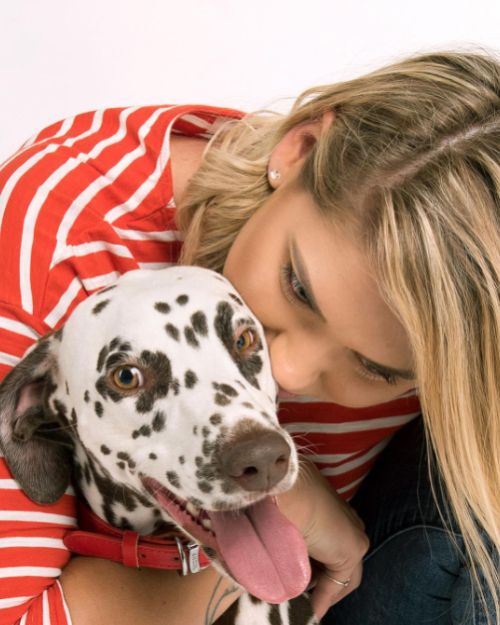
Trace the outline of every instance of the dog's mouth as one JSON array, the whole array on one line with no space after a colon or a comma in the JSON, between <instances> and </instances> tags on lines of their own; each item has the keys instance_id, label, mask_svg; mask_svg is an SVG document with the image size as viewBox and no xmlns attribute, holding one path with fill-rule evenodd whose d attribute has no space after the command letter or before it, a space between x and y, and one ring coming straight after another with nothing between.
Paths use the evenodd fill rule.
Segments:
<instances>
[{"instance_id":1,"label":"dog's mouth","mask_svg":"<svg viewBox=\"0 0 500 625\"><path fill-rule=\"evenodd\" d=\"M153 496L163 510L165 510L175 523L182 529L193 537L199 544L216 550L217 546L211 520L207 511L196 507L187 501L179 498L173 493L154 478L143 476L142 482L147 491Z\"/></svg>"},{"instance_id":2,"label":"dog's mouth","mask_svg":"<svg viewBox=\"0 0 500 625\"><path fill-rule=\"evenodd\" d=\"M301 594L309 583L311 572L307 549L302 536L296 527L281 514L273 497L268 496L258 502L240 510L216 511L197 509L189 503L180 499L154 478L143 476L142 481L146 489L177 525L202 545L214 549L219 560L233 578L251 594L270 603L280 603Z\"/></svg>"}]
</instances>

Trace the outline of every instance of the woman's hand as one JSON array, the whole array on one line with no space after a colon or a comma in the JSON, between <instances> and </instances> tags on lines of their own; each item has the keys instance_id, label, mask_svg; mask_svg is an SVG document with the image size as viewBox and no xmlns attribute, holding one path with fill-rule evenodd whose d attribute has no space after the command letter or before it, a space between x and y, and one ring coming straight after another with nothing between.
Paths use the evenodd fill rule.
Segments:
<instances>
[{"instance_id":1,"label":"woman's hand","mask_svg":"<svg viewBox=\"0 0 500 625\"><path fill-rule=\"evenodd\" d=\"M292 489L277 498L279 508L301 531L305 539L310 557L320 563L321 569L316 571L315 586L311 596L312 607L317 617L322 618L330 606L334 604L358 587L362 576L362 559L368 550L369 544L362 522L352 508L339 497L312 463L302 458L299 478ZM350 581L345 586L340 582Z\"/></svg>"}]
</instances>

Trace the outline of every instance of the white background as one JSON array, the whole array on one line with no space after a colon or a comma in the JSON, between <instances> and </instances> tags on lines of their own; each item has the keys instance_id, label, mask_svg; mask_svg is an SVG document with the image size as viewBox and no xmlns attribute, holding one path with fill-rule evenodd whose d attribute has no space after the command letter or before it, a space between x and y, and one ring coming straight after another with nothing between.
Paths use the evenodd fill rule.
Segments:
<instances>
[{"instance_id":1,"label":"white background","mask_svg":"<svg viewBox=\"0 0 500 625\"><path fill-rule=\"evenodd\" d=\"M194 102L232 106L246 110L268 107L286 110L293 96L311 85L347 78L410 53L432 49L483 47L500 51L500 0L337 0L0 0L0 64L1 106L0 161L10 155L23 141L49 123L85 110L123 105Z\"/></svg>"}]
</instances>

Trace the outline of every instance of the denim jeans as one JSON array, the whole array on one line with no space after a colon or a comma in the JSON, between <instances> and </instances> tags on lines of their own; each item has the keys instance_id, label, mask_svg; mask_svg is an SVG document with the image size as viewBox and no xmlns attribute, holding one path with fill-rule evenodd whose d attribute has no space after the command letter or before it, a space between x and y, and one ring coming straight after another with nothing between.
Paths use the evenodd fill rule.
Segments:
<instances>
[{"instance_id":1,"label":"denim jeans","mask_svg":"<svg viewBox=\"0 0 500 625\"><path fill-rule=\"evenodd\" d=\"M387 447L351 503L366 524L366 530L371 542L370 550L365 559L362 585L332 608L322 620L323 625L487 625L485 611L474 591L463 555L463 541L454 527L453 540L443 525L431 491L428 475L425 442L421 419L416 419L400 431ZM446 505L441 494L440 505Z\"/></svg>"}]
</instances>

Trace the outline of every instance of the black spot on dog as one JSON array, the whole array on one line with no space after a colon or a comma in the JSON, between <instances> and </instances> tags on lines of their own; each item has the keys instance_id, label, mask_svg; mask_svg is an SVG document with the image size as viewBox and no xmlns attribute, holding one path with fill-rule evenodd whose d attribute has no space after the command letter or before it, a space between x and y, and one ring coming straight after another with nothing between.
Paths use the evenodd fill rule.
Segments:
<instances>
[{"instance_id":1,"label":"black spot on dog","mask_svg":"<svg viewBox=\"0 0 500 625\"><path fill-rule=\"evenodd\" d=\"M106 368L108 371L118 365L122 365L124 362L124 355L120 352L114 352L109 355L106 360Z\"/></svg>"},{"instance_id":2,"label":"black spot on dog","mask_svg":"<svg viewBox=\"0 0 500 625\"><path fill-rule=\"evenodd\" d=\"M123 531L129 530L133 530L134 529L132 525L128 519L124 517L121 517L118 527Z\"/></svg>"},{"instance_id":3,"label":"black spot on dog","mask_svg":"<svg viewBox=\"0 0 500 625\"><path fill-rule=\"evenodd\" d=\"M250 402L245 401L245 402L242 403L242 406L246 408L253 409L254 409L254 405Z\"/></svg>"},{"instance_id":4,"label":"black spot on dog","mask_svg":"<svg viewBox=\"0 0 500 625\"><path fill-rule=\"evenodd\" d=\"M116 350L118 346L122 341L119 337L115 337L110 343L109 346L109 350L112 351Z\"/></svg>"},{"instance_id":5,"label":"black spot on dog","mask_svg":"<svg viewBox=\"0 0 500 625\"><path fill-rule=\"evenodd\" d=\"M243 302L240 297L239 297L234 293L229 293L230 298L238 304L242 306L244 305Z\"/></svg>"},{"instance_id":6,"label":"black spot on dog","mask_svg":"<svg viewBox=\"0 0 500 625\"><path fill-rule=\"evenodd\" d=\"M156 400L166 396L172 381L172 373L170 361L165 354L158 352L151 352L145 349L141 354L140 358L143 365L148 368L150 372L154 373L154 378L147 387L140 394L135 405L137 412L142 413L151 411Z\"/></svg>"},{"instance_id":7,"label":"black spot on dog","mask_svg":"<svg viewBox=\"0 0 500 625\"><path fill-rule=\"evenodd\" d=\"M104 411L102 403L98 401L97 400L94 404L94 409L96 414L100 419L103 415L103 413Z\"/></svg>"},{"instance_id":8,"label":"black spot on dog","mask_svg":"<svg viewBox=\"0 0 500 625\"><path fill-rule=\"evenodd\" d=\"M178 380L176 379L174 379L171 384L171 387L173 391L175 396L176 396L179 394L180 390L180 384Z\"/></svg>"},{"instance_id":9,"label":"black spot on dog","mask_svg":"<svg viewBox=\"0 0 500 625\"><path fill-rule=\"evenodd\" d=\"M261 415L268 420L272 420L272 418L267 412L263 411L261 411Z\"/></svg>"},{"instance_id":10,"label":"black spot on dog","mask_svg":"<svg viewBox=\"0 0 500 625\"><path fill-rule=\"evenodd\" d=\"M70 421L71 425L76 426L77 424L77 414L75 408L72 408L71 411Z\"/></svg>"},{"instance_id":11,"label":"black spot on dog","mask_svg":"<svg viewBox=\"0 0 500 625\"><path fill-rule=\"evenodd\" d=\"M182 456L179 456L178 460L181 465L184 464L185 464L185 457L181 455Z\"/></svg>"},{"instance_id":12,"label":"black spot on dog","mask_svg":"<svg viewBox=\"0 0 500 625\"><path fill-rule=\"evenodd\" d=\"M69 395L69 388L68 383L69 382L65 381L65 390L67 395Z\"/></svg>"},{"instance_id":13,"label":"black spot on dog","mask_svg":"<svg viewBox=\"0 0 500 625\"><path fill-rule=\"evenodd\" d=\"M107 359L109 354L110 354L116 350L121 343L127 345L127 342L122 341L119 337L115 337L109 344L102 347L99 353L96 367L98 372L101 372Z\"/></svg>"},{"instance_id":14,"label":"black spot on dog","mask_svg":"<svg viewBox=\"0 0 500 625\"><path fill-rule=\"evenodd\" d=\"M189 345L195 348L199 348L199 343L197 339L194 331L192 327L188 326L187 325L184 329L184 335L186 340Z\"/></svg>"},{"instance_id":15,"label":"black spot on dog","mask_svg":"<svg viewBox=\"0 0 500 625\"><path fill-rule=\"evenodd\" d=\"M199 490L205 493L208 493L212 491L213 489L213 487L209 482L205 481L200 481L199 480L198 485Z\"/></svg>"},{"instance_id":16,"label":"black spot on dog","mask_svg":"<svg viewBox=\"0 0 500 625\"><path fill-rule=\"evenodd\" d=\"M270 608L269 619L270 625L283 625L283 623L279 610L279 606L275 604L271 604Z\"/></svg>"},{"instance_id":17,"label":"black spot on dog","mask_svg":"<svg viewBox=\"0 0 500 625\"><path fill-rule=\"evenodd\" d=\"M157 459L157 455L154 453L150 453L149 456L150 459L155 460Z\"/></svg>"},{"instance_id":18,"label":"black spot on dog","mask_svg":"<svg viewBox=\"0 0 500 625\"><path fill-rule=\"evenodd\" d=\"M195 474L199 481L212 481L216 478L221 477L220 472L218 468L215 463L211 461L209 462L205 461L202 457L202 462L200 463Z\"/></svg>"},{"instance_id":19,"label":"black spot on dog","mask_svg":"<svg viewBox=\"0 0 500 625\"><path fill-rule=\"evenodd\" d=\"M165 302L156 302L154 305L155 310L163 314L168 314L171 310L171 308L169 304Z\"/></svg>"},{"instance_id":20,"label":"black spot on dog","mask_svg":"<svg viewBox=\"0 0 500 625\"><path fill-rule=\"evenodd\" d=\"M216 405L222 406L226 406L231 403L231 399L226 395L219 392L217 392L214 397L214 401Z\"/></svg>"},{"instance_id":21,"label":"black spot on dog","mask_svg":"<svg viewBox=\"0 0 500 625\"><path fill-rule=\"evenodd\" d=\"M92 314L96 315L103 311L111 301L107 299L96 304L92 310Z\"/></svg>"},{"instance_id":22,"label":"black spot on dog","mask_svg":"<svg viewBox=\"0 0 500 625\"><path fill-rule=\"evenodd\" d=\"M196 425L194 426L193 427L193 435L195 435L195 437L198 433L198 426Z\"/></svg>"},{"instance_id":23,"label":"black spot on dog","mask_svg":"<svg viewBox=\"0 0 500 625\"><path fill-rule=\"evenodd\" d=\"M217 384L219 383L214 383L213 385L215 389L221 392L230 397L235 397L239 395L238 391L231 386L225 383Z\"/></svg>"},{"instance_id":24,"label":"black spot on dog","mask_svg":"<svg viewBox=\"0 0 500 625\"><path fill-rule=\"evenodd\" d=\"M88 390L86 390L84 394L84 400L87 404L90 400L90 394Z\"/></svg>"},{"instance_id":25,"label":"black spot on dog","mask_svg":"<svg viewBox=\"0 0 500 625\"><path fill-rule=\"evenodd\" d=\"M98 295L101 295L114 289L115 287L116 289L116 285L111 285L102 289L98 292Z\"/></svg>"},{"instance_id":26,"label":"black spot on dog","mask_svg":"<svg viewBox=\"0 0 500 625\"><path fill-rule=\"evenodd\" d=\"M107 446L103 444L100 449L103 454L108 455L112 452L111 451Z\"/></svg>"},{"instance_id":27,"label":"black spot on dog","mask_svg":"<svg viewBox=\"0 0 500 625\"><path fill-rule=\"evenodd\" d=\"M98 357L97 364L96 368L98 372L101 372L105 362L107 356L109 352L109 350L108 346L103 346L100 351Z\"/></svg>"},{"instance_id":28,"label":"black spot on dog","mask_svg":"<svg viewBox=\"0 0 500 625\"><path fill-rule=\"evenodd\" d=\"M242 354L236 350L234 342L233 324L232 321L234 314L232 307L228 302L222 301L217 306L217 312L214 324L217 335L223 344L232 359L245 379L256 388L259 389L259 384L256 375L262 370L263 362L258 352L262 349L262 343L258 337L257 343L253 351L249 354Z\"/></svg>"},{"instance_id":29,"label":"black spot on dog","mask_svg":"<svg viewBox=\"0 0 500 625\"><path fill-rule=\"evenodd\" d=\"M196 311L191 317L191 323L194 331L198 334L205 337L208 335L208 326L207 319L205 313L201 311Z\"/></svg>"},{"instance_id":30,"label":"black spot on dog","mask_svg":"<svg viewBox=\"0 0 500 625\"><path fill-rule=\"evenodd\" d=\"M154 526L154 530L153 533L157 535L171 534L174 529L175 529L173 525L167 522L162 519L157 521Z\"/></svg>"},{"instance_id":31,"label":"black spot on dog","mask_svg":"<svg viewBox=\"0 0 500 625\"><path fill-rule=\"evenodd\" d=\"M193 388L198 381L198 378L196 374L191 370L187 370L185 373L184 378L184 383L185 387L190 389Z\"/></svg>"},{"instance_id":32,"label":"black spot on dog","mask_svg":"<svg viewBox=\"0 0 500 625\"><path fill-rule=\"evenodd\" d=\"M177 327L176 327L172 324L168 323L170 324L166 324L165 329L167 333L170 337L176 341L179 341L180 337L180 333Z\"/></svg>"},{"instance_id":33,"label":"black spot on dog","mask_svg":"<svg viewBox=\"0 0 500 625\"><path fill-rule=\"evenodd\" d=\"M198 468L200 468L203 466L204 462L204 461L203 457L199 456L196 456L195 459L195 463Z\"/></svg>"},{"instance_id":34,"label":"black spot on dog","mask_svg":"<svg viewBox=\"0 0 500 625\"><path fill-rule=\"evenodd\" d=\"M96 382L95 387L97 391L104 400L109 398L116 403L121 401L123 397L119 392L109 386L107 381L106 376L101 376Z\"/></svg>"},{"instance_id":35,"label":"black spot on dog","mask_svg":"<svg viewBox=\"0 0 500 625\"><path fill-rule=\"evenodd\" d=\"M148 425L142 425L138 430L134 430L132 434L132 439L136 439L140 436L150 437L151 435L151 427Z\"/></svg>"},{"instance_id":36,"label":"black spot on dog","mask_svg":"<svg viewBox=\"0 0 500 625\"><path fill-rule=\"evenodd\" d=\"M128 462L130 458L130 456L128 453L124 452L118 452L117 454L117 458L121 460L126 460L124 461Z\"/></svg>"},{"instance_id":37,"label":"black spot on dog","mask_svg":"<svg viewBox=\"0 0 500 625\"><path fill-rule=\"evenodd\" d=\"M215 451L216 447L216 443L205 440L202 444L202 452L205 456L209 456Z\"/></svg>"},{"instance_id":38,"label":"black spot on dog","mask_svg":"<svg viewBox=\"0 0 500 625\"><path fill-rule=\"evenodd\" d=\"M178 475L176 472L172 471L167 471L166 473L166 477L169 483L173 486L177 488L181 488L180 480Z\"/></svg>"},{"instance_id":39,"label":"black spot on dog","mask_svg":"<svg viewBox=\"0 0 500 625\"><path fill-rule=\"evenodd\" d=\"M222 421L222 417L220 414L216 413L212 415L211 415L209 419L210 423L215 426L219 425Z\"/></svg>"},{"instance_id":40,"label":"black spot on dog","mask_svg":"<svg viewBox=\"0 0 500 625\"><path fill-rule=\"evenodd\" d=\"M132 346L131 346L130 342L126 341L126 342L121 343L119 347L120 351L126 352L132 350Z\"/></svg>"},{"instance_id":41,"label":"black spot on dog","mask_svg":"<svg viewBox=\"0 0 500 625\"><path fill-rule=\"evenodd\" d=\"M153 431L158 432L162 431L165 428L166 418L163 412L159 411L155 414L155 416L152 422L152 427Z\"/></svg>"},{"instance_id":42,"label":"black spot on dog","mask_svg":"<svg viewBox=\"0 0 500 625\"><path fill-rule=\"evenodd\" d=\"M176 302L180 305L184 305L188 303L189 299L188 295L182 294L184 295L181 295L176 298Z\"/></svg>"},{"instance_id":43,"label":"black spot on dog","mask_svg":"<svg viewBox=\"0 0 500 625\"><path fill-rule=\"evenodd\" d=\"M124 462L122 461L121 461L117 463L118 468L121 468L119 469L124 470L126 466Z\"/></svg>"},{"instance_id":44,"label":"black spot on dog","mask_svg":"<svg viewBox=\"0 0 500 625\"><path fill-rule=\"evenodd\" d=\"M202 431L202 435L205 439L206 438L210 435L210 428L207 427L209 426L203 426Z\"/></svg>"}]
</instances>

